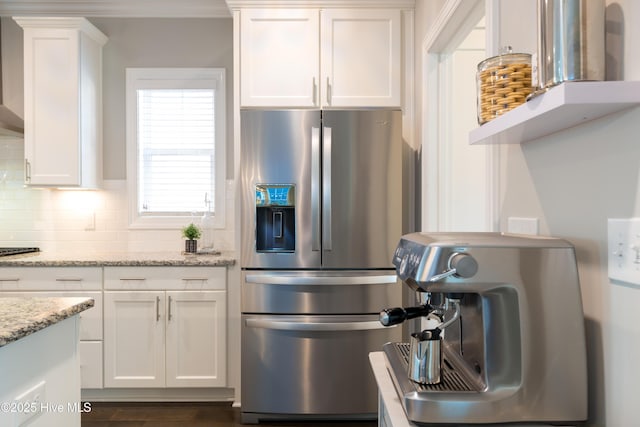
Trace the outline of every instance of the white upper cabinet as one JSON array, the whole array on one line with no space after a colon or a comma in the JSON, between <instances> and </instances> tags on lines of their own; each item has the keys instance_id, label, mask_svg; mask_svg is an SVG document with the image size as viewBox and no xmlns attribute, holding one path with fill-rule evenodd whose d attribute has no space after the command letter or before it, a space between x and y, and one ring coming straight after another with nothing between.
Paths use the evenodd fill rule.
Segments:
<instances>
[{"instance_id":1,"label":"white upper cabinet","mask_svg":"<svg viewBox=\"0 0 640 427\"><path fill-rule=\"evenodd\" d=\"M25 123L24 139L25 143L25 180L27 185L48 187L99 188L102 177L102 162L101 158L102 144L102 47L107 41L107 37L84 18L29 17L13 19L24 29Z\"/></svg>"},{"instance_id":2,"label":"white upper cabinet","mask_svg":"<svg viewBox=\"0 0 640 427\"><path fill-rule=\"evenodd\" d=\"M399 107L401 103L401 15L399 10L370 10L329 9L321 11L321 97L323 106L334 107L367 107L371 106L390 107Z\"/></svg>"},{"instance_id":3,"label":"white upper cabinet","mask_svg":"<svg viewBox=\"0 0 640 427\"><path fill-rule=\"evenodd\" d=\"M370 107L399 107L401 103L401 11L397 9L241 9L240 14L240 43L241 107L307 107L311 108Z\"/></svg>"},{"instance_id":4,"label":"white upper cabinet","mask_svg":"<svg viewBox=\"0 0 640 427\"><path fill-rule=\"evenodd\" d=\"M284 107L288 106L311 107L318 106L319 63L319 15L317 10L309 9L248 9L241 12L240 60L241 64L241 106L263 106Z\"/></svg>"}]
</instances>

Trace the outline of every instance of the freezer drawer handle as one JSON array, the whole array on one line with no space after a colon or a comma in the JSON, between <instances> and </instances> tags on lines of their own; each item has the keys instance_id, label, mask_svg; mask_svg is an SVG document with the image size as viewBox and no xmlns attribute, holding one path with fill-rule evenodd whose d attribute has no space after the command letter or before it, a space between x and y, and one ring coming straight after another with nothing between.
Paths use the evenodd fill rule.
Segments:
<instances>
[{"instance_id":1,"label":"freezer drawer handle","mask_svg":"<svg viewBox=\"0 0 640 427\"><path fill-rule=\"evenodd\" d=\"M275 274L273 275L248 275L244 278L246 283L285 285L356 285L379 284L395 284L397 281L397 275L368 276L348 276L344 277L338 276L319 277L311 276L306 277L304 276L297 277L285 276Z\"/></svg>"},{"instance_id":2,"label":"freezer drawer handle","mask_svg":"<svg viewBox=\"0 0 640 427\"><path fill-rule=\"evenodd\" d=\"M378 321L350 322L297 322L255 319L245 319L246 327L269 329L275 330L298 331L348 331L371 330L382 329L389 328L384 326Z\"/></svg>"}]
</instances>

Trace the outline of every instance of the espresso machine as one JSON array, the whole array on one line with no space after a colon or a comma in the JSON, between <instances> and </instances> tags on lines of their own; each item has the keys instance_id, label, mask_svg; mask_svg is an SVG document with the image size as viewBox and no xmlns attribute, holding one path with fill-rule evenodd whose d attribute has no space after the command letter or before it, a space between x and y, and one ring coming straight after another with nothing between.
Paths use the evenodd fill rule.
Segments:
<instances>
[{"instance_id":1,"label":"espresso machine","mask_svg":"<svg viewBox=\"0 0 640 427\"><path fill-rule=\"evenodd\" d=\"M574 247L569 242L555 238L485 233L413 233L402 237L392 258L400 279L416 293L416 307L384 309L380 314L381 324L389 326L410 320L417 329L410 337L410 342L384 344L384 351L387 367L409 420L419 425L484 425L493 424L578 425L587 419L587 367L583 312Z\"/></svg>"}]
</instances>

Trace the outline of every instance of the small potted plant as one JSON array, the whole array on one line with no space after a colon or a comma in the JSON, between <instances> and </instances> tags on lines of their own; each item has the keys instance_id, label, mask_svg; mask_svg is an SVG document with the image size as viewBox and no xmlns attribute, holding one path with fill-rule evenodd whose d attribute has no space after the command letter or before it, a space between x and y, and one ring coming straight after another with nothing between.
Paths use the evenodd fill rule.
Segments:
<instances>
[{"instance_id":1,"label":"small potted plant","mask_svg":"<svg viewBox=\"0 0 640 427\"><path fill-rule=\"evenodd\" d=\"M185 242L185 252L190 253L197 253L197 241L201 236L201 229L192 223L182 229L182 233L183 237L187 239Z\"/></svg>"}]
</instances>

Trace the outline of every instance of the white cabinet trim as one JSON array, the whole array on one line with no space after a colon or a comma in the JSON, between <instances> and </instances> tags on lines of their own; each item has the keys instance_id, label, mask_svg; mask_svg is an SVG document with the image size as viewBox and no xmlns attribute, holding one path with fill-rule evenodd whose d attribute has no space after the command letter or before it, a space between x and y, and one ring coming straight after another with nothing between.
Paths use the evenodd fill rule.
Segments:
<instances>
[{"instance_id":1,"label":"white cabinet trim","mask_svg":"<svg viewBox=\"0 0 640 427\"><path fill-rule=\"evenodd\" d=\"M443 130L439 125L439 87L446 78L446 70L442 69L441 60L451 49L452 40L457 40L466 34L459 34L468 26L470 17L480 8L484 6L486 23L496 22L499 15L499 8L496 0L447 0L433 26L422 42L421 53L424 73L421 77L423 81L422 112L422 195L422 218L421 222L423 231L439 231L443 222L441 216L442 198L448 195L442 194L442 188L453 179L441 166L441 150L446 150L441 144ZM499 213L498 203L499 185L499 150L491 148L487 154L485 161L487 192L486 215L489 229L497 230ZM492 27L487 26L487 39L490 43L496 40ZM487 45L487 50L491 52L495 51L495 46Z\"/></svg>"}]
</instances>

